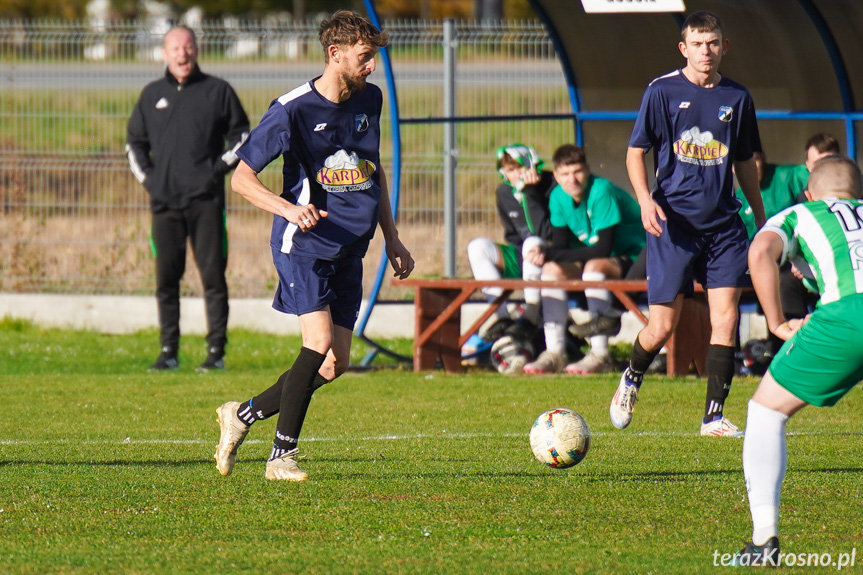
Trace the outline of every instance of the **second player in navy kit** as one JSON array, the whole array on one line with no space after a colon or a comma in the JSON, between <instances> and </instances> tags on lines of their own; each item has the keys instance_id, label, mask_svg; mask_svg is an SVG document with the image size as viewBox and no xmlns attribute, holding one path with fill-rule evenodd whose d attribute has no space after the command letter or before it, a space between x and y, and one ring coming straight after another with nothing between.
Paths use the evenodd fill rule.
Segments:
<instances>
[{"instance_id":1,"label":"second player in navy kit","mask_svg":"<svg viewBox=\"0 0 863 575\"><path fill-rule=\"evenodd\" d=\"M746 230L737 213L741 203L734 197L733 178L735 174L760 226L765 221L753 152L760 148L754 105L746 89L718 73L718 66L729 45L720 18L711 12L695 12L682 25L679 48L687 63L685 67L654 80L646 90L627 152L627 169L641 209L641 219L647 234L647 271L649 310L649 324L638 334L628 369L623 373L609 410L613 424L621 429L629 425L645 371L669 338L679 318L684 295L693 293L693 278L706 288L712 332L706 362L708 386L700 434L714 436L738 436L743 434L724 416L723 409L734 372L734 348L740 288L746 285L748 238ZM655 185L649 186L644 155L654 149Z\"/></svg>"},{"instance_id":2,"label":"second player in navy kit","mask_svg":"<svg viewBox=\"0 0 863 575\"><path fill-rule=\"evenodd\" d=\"M237 154L242 160L232 180L233 189L254 205L274 214L271 247L279 279L274 308L299 317L303 346L293 365L275 384L246 402L227 402L217 409L221 431L215 457L220 474L229 475L234 467L237 449L253 423L279 413L273 449L266 466L266 479L304 481L309 477L296 463L299 434L314 390L343 374L348 365L352 332L362 298L362 260L376 227L380 224L388 257L397 278L406 278L415 266L409 252L400 241L389 205L387 183L379 155L382 94L376 86L366 83L366 77L374 71L376 51L387 44L388 37L360 15L341 10L320 24L320 38L326 59L324 74L275 100ZM280 155L284 158L282 193L278 196L263 185L256 175Z\"/></svg>"}]
</instances>

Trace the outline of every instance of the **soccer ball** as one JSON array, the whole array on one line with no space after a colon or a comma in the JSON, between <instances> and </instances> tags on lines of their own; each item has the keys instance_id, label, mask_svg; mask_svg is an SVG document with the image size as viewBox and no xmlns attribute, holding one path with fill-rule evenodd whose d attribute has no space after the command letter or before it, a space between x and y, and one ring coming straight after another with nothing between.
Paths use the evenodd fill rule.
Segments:
<instances>
[{"instance_id":1,"label":"soccer ball","mask_svg":"<svg viewBox=\"0 0 863 575\"><path fill-rule=\"evenodd\" d=\"M534 349L532 344L517 337L510 335L505 335L494 342L491 351L491 363L496 368L499 373L509 375L522 373L522 369L526 363L533 361L535 356Z\"/></svg>"},{"instance_id":2,"label":"soccer ball","mask_svg":"<svg viewBox=\"0 0 863 575\"><path fill-rule=\"evenodd\" d=\"M572 467L582 461L590 448L590 432L586 421L577 413L568 409L558 408L544 412L535 420L529 435L531 448L535 456L539 461L552 468L561 469Z\"/></svg>"}]
</instances>

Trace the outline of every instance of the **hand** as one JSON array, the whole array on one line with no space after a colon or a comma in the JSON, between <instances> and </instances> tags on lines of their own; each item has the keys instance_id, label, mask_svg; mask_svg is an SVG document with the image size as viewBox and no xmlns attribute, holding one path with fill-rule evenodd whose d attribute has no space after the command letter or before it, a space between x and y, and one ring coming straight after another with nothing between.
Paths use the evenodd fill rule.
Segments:
<instances>
[{"instance_id":1,"label":"hand","mask_svg":"<svg viewBox=\"0 0 863 575\"><path fill-rule=\"evenodd\" d=\"M415 263L408 250L397 237L393 239L385 242L385 249L387 257L394 271L393 277L400 279L404 279L408 277L414 269Z\"/></svg>"},{"instance_id":2,"label":"hand","mask_svg":"<svg viewBox=\"0 0 863 575\"><path fill-rule=\"evenodd\" d=\"M644 204L640 204L642 223L645 231L657 237L661 236L662 228L658 220L667 221L666 215L660 206L650 198Z\"/></svg>"},{"instance_id":3,"label":"hand","mask_svg":"<svg viewBox=\"0 0 863 575\"><path fill-rule=\"evenodd\" d=\"M311 204L304 206L290 204L285 209L284 217L290 222L296 224L302 232L306 232L314 228L320 219L328 216L328 212L324 210L318 210L315 206Z\"/></svg>"},{"instance_id":4,"label":"hand","mask_svg":"<svg viewBox=\"0 0 863 575\"><path fill-rule=\"evenodd\" d=\"M523 253L523 259L536 266L541 267L545 262L545 255L540 246L535 246Z\"/></svg>"},{"instance_id":5,"label":"hand","mask_svg":"<svg viewBox=\"0 0 863 575\"><path fill-rule=\"evenodd\" d=\"M537 170L531 168L524 170L522 180L525 185L534 185L540 182L540 175Z\"/></svg>"},{"instance_id":6,"label":"hand","mask_svg":"<svg viewBox=\"0 0 863 575\"><path fill-rule=\"evenodd\" d=\"M808 319L809 315L801 319L792 319L784 322L771 331L778 337L783 340L787 340L797 332Z\"/></svg>"},{"instance_id":7,"label":"hand","mask_svg":"<svg viewBox=\"0 0 863 575\"><path fill-rule=\"evenodd\" d=\"M794 277L801 281L803 281L804 280L804 276L802 272L793 264L791 266L791 272Z\"/></svg>"}]
</instances>

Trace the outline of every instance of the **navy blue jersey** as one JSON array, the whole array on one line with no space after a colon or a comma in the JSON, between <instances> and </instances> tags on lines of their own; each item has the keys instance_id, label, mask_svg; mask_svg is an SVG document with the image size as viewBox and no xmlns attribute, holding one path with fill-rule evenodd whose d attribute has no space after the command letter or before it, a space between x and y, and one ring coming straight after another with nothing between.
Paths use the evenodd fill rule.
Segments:
<instances>
[{"instance_id":1,"label":"navy blue jersey","mask_svg":"<svg viewBox=\"0 0 863 575\"><path fill-rule=\"evenodd\" d=\"M293 253L325 260L334 260L344 255L364 255L378 223L380 193L380 116L382 105L382 94L379 88L371 84L340 104L333 103L316 91L313 80L296 88L272 102L269 108L237 154L257 174L280 155L284 157L282 198L297 205L313 204L316 208L328 211L328 217L320 219L314 228L304 233L297 233L298 227L280 216L274 216L270 245L284 253Z\"/></svg>"},{"instance_id":2,"label":"navy blue jersey","mask_svg":"<svg viewBox=\"0 0 863 575\"><path fill-rule=\"evenodd\" d=\"M653 149L657 180L651 192L654 199L663 209L668 217L696 230L711 230L725 227L731 219L736 218L741 203L734 197L732 162L749 160L760 145L754 105L748 90L724 76L714 88L704 88L691 83L679 69L652 81L645 92L629 145L633 148Z\"/></svg>"}]
</instances>

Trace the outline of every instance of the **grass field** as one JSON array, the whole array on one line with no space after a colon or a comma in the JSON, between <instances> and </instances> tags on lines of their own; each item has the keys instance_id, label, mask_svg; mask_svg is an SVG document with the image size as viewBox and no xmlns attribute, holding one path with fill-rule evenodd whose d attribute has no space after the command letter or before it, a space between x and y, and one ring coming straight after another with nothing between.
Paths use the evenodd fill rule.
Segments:
<instances>
[{"instance_id":1,"label":"grass field","mask_svg":"<svg viewBox=\"0 0 863 575\"><path fill-rule=\"evenodd\" d=\"M349 374L316 394L303 432L304 468L312 477L304 484L267 483L263 475L275 421L255 424L230 478L219 477L211 457L218 437L214 408L228 399L243 400L270 383L294 359L299 340L233 331L225 373L198 374L192 369L204 356L201 338L185 338L179 371L161 375L145 372L155 355L155 331L123 336L41 329L9 319L0 321L0 573L699 573L714 570L715 553L731 553L742 546L750 531L741 464L741 441L697 437L705 380L649 378L632 425L625 432L613 429L606 415L616 376L507 378L483 371L460 376L389 369ZM863 438L860 426L863 397L858 386L835 409L805 409L789 424L789 462L781 518L783 552L849 554L863 541ZM584 416L593 430L592 449L583 463L566 472L544 468L530 454L526 435L539 412L558 406L572 407ZM727 415L742 426L755 379L739 378L731 395ZM856 564L842 571L860 572L863 549L856 550ZM807 573L837 571L829 567L803 569ZM410 342L396 342L403 352Z\"/></svg>"}]
</instances>

